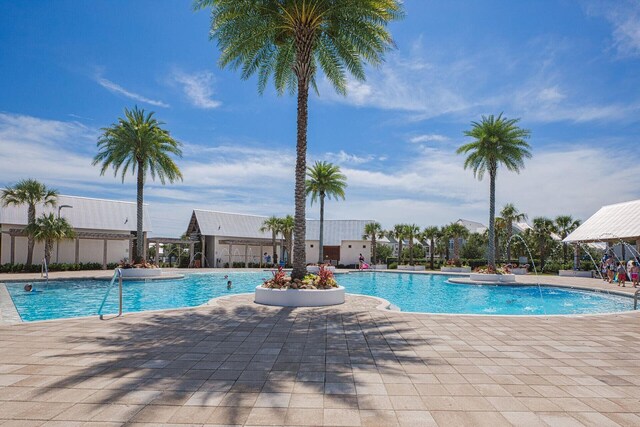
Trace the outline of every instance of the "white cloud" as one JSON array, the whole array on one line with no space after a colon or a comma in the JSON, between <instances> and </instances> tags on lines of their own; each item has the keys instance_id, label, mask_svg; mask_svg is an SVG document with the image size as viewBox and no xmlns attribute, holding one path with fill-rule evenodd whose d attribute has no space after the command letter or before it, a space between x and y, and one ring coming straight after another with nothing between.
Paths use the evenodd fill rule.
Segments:
<instances>
[{"instance_id":1,"label":"white cloud","mask_svg":"<svg viewBox=\"0 0 640 427\"><path fill-rule=\"evenodd\" d=\"M614 2L592 1L588 3L588 11L595 15L602 15L610 22L613 28L613 45L622 56L635 56L640 55L640 4L635 0L618 0Z\"/></svg>"},{"instance_id":2,"label":"white cloud","mask_svg":"<svg viewBox=\"0 0 640 427\"><path fill-rule=\"evenodd\" d=\"M214 91L212 86L214 81L214 76L211 72L203 71L192 73L188 73L178 70L174 70L171 77L177 83L181 85L184 93L190 102L197 108L210 109L216 108L222 105L220 101L213 99Z\"/></svg>"},{"instance_id":3,"label":"white cloud","mask_svg":"<svg viewBox=\"0 0 640 427\"><path fill-rule=\"evenodd\" d=\"M361 164L370 162L376 158L372 155L360 156L354 154L350 154L344 151L345 150L341 150L337 153L328 152L324 157L327 161L334 162L340 164L344 164L348 163L355 164Z\"/></svg>"},{"instance_id":4,"label":"white cloud","mask_svg":"<svg viewBox=\"0 0 640 427\"><path fill-rule=\"evenodd\" d=\"M101 86L114 93L122 95L128 98L155 106L167 108L169 107L169 104L159 100L155 100L151 99L139 94L132 92L117 84L109 80L98 75L96 78L96 82Z\"/></svg>"},{"instance_id":5,"label":"white cloud","mask_svg":"<svg viewBox=\"0 0 640 427\"><path fill-rule=\"evenodd\" d=\"M433 142L445 142L449 141L449 138L443 135L435 134L425 134L421 135L417 135L410 138L409 142L416 144L420 143Z\"/></svg>"}]
</instances>

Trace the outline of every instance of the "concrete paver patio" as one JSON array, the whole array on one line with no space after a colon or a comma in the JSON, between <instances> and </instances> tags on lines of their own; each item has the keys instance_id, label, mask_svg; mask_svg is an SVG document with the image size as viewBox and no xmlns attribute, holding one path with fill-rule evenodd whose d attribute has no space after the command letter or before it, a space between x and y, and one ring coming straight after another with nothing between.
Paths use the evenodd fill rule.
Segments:
<instances>
[{"instance_id":1,"label":"concrete paver patio","mask_svg":"<svg viewBox=\"0 0 640 427\"><path fill-rule=\"evenodd\" d=\"M640 426L640 313L560 317L506 317L427 315L377 310L378 300L361 296L348 296L345 305L327 308L278 308L255 305L248 294L219 299L217 305L176 311L137 313L105 321L89 318L0 326L0 424L25 426L126 425L223 425L442 426L460 425L497 427L504 425L543 426Z\"/></svg>"}]
</instances>

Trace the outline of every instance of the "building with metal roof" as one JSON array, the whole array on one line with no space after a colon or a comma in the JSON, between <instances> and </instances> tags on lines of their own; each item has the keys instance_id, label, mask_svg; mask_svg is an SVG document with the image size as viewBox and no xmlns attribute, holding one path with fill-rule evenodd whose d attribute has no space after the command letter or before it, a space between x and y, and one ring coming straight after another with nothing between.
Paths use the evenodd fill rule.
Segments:
<instances>
[{"instance_id":1,"label":"building with metal roof","mask_svg":"<svg viewBox=\"0 0 640 427\"><path fill-rule=\"evenodd\" d=\"M36 216L52 213L65 218L75 230L76 238L72 240L65 240L54 246L51 262L66 263L101 263L105 269L107 264L119 261L130 256L136 229L137 209L136 203L65 195L58 195L56 207L36 205ZM27 255L27 238L24 229L27 224L28 205L12 206L0 206L0 263L25 263ZM44 243L36 243L34 250L34 264L44 258ZM151 228L147 204L144 208L144 239Z\"/></svg>"},{"instance_id":2,"label":"building with metal roof","mask_svg":"<svg viewBox=\"0 0 640 427\"><path fill-rule=\"evenodd\" d=\"M262 265L266 262L265 253L269 258L269 263L273 262L271 255L274 251L271 231L259 231L267 217L196 209L192 214L187 233L190 239L201 243L201 251L204 255L203 266L220 267L244 264ZM370 242L363 238L365 225L372 220L325 220L323 237L325 261L337 264L357 264L360 253L368 260L370 256ZM308 263L318 262L319 254L319 220L306 220L306 254ZM282 235L277 234L275 252L279 259L290 259L286 252L286 244Z\"/></svg>"}]
</instances>

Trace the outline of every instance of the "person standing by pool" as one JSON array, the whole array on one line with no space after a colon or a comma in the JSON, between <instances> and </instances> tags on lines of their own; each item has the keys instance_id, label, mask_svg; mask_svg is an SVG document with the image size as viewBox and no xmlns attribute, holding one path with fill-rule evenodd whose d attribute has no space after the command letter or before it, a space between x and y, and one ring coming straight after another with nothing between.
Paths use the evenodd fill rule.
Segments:
<instances>
[{"instance_id":1,"label":"person standing by pool","mask_svg":"<svg viewBox=\"0 0 640 427\"><path fill-rule=\"evenodd\" d=\"M618 286L622 285L622 287L626 287L625 284L627 278L626 275L626 270L624 265L624 261L621 261L617 269L618 277Z\"/></svg>"},{"instance_id":2,"label":"person standing by pool","mask_svg":"<svg viewBox=\"0 0 640 427\"><path fill-rule=\"evenodd\" d=\"M615 272L616 268L615 263L611 257L607 259L606 263L607 267L607 271L608 283L613 283L615 276Z\"/></svg>"},{"instance_id":3,"label":"person standing by pool","mask_svg":"<svg viewBox=\"0 0 640 427\"><path fill-rule=\"evenodd\" d=\"M364 257L361 252L359 255L359 269L361 270L363 268L364 262L365 261Z\"/></svg>"}]
</instances>

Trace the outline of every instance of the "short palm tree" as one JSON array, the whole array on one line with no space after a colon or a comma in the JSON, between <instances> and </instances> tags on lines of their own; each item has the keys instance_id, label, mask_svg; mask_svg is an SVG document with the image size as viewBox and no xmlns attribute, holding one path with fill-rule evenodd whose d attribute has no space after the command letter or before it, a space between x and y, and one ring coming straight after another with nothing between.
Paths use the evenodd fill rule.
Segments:
<instances>
[{"instance_id":1,"label":"short palm tree","mask_svg":"<svg viewBox=\"0 0 640 427\"><path fill-rule=\"evenodd\" d=\"M459 223L453 223L448 226L448 234L451 239L453 239L453 260L459 260L460 256L460 240L466 238L469 234L468 229Z\"/></svg>"},{"instance_id":2,"label":"short palm tree","mask_svg":"<svg viewBox=\"0 0 640 427\"><path fill-rule=\"evenodd\" d=\"M271 216L263 221L260 232L271 232L272 236L272 255L274 264L277 260L277 247L276 242L277 234L281 232L281 219L275 216Z\"/></svg>"},{"instance_id":3,"label":"short palm tree","mask_svg":"<svg viewBox=\"0 0 640 427\"><path fill-rule=\"evenodd\" d=\"M295 224L294 217L290 215L280 218L280 231L283 235L285 241L287 254L287 264L290 264L292 260L293 236L293 232Z\"/></svg>"},{"instance_id":4,"label":"short palm tree","mask_svg":"<svg viewBox=\"0 0 640 427\"><path fill-rule=\"evenodd\" d=\"M297 94L297 128L295 182L295 245L292 277L302 279L306 273L305 186L308 114L308 96L310 86L316 89L317 73L321 71L339 94L347 94L347 72L360 81L365 81L365 62L376 66L383 61L384 54L394 43L387 29L388 23L402 16L402 3L398 0L361 0L357 1L327 0L195 0L196 9L211 8L211 37L217 40L221 53L219 61L222 67L241 68L243 80L257 74L259 91L263 93L272 75L279 95L287 91Z\"/></svg>"},{"instance_id":5,"label":"short palm tree","mask_svg":"<svg viewBox=\"0 0 640 427\"><path fill-rule=\"evenodd\" d=\"M561 215L557 216L554 222L554 230L559 236L563 240L581 224L581 220L574 220L571 215ZM567 263L567 243L563 243L563 263Z\"/></svg>"},{"instance_id":6,"label":"short palm tree","mask_svg":"<svg viewBox=\"0 0 640 427\"><path fill-rule=\"evenodd\" d=\"M371 239L371 264L377 264L376 243L377 238L383 238L385 234L380 223L376 222L372 222L365 225L363 239Z\"/></svg>"},{"instance_id":7,"label":"short palm tree","mask_svg":"<svg viewBox=\"0 0 640 427\"><path fill-rule=\"evenodd\" d=\"M440 229L436 226L429 226L423 232L423 238L429 241L430 251L430 267L433 271L434 267L434 260L435 242L437 238L438 238L440 234Z\"/></svg>"},{"instance_id":8,"label":"short palm tree","mask_svg":"<svg viewBox=\"0 0 640 427\"><path fill-rule=\"evenodd\" d=\"M65 239L72 239L76 236L73 227L69 224L65 218L57 218L54 213L44 214L43 212L42 216L37 218L35 222L27 227L27 233L36 241L44 243L46 265L50 265L51 254L54 243L58 242Z\"/></svg>"},{"instance_id":9,"label":"short palm tree","mask_svg":"<svg viewBox=\"0 0 640 427\"><path fill-rule=\"evenodd\" d=\"M551 234L554 230L554 224L551 219L544 217L537 217L533 219L532 234L537 244L540 258L540 272L544 268L545 262L545 255L548 247L552 242Z\"/></svg>"},{"instance_id":10,"label":"short palm tree","mask_svg":"<svg viewBox=\"0 0 640 427\"><path fill-rule=\"evenodd\" d=\"M131 110L124 108L125 117L108 127L103 129L97 143L99 151L93 160L93 165L101 164L101 176L112 166L115 177L121 169L123 182L128 171L137 175L137 202L136 261L142 260L145 256L143 233L143 210L144 188L145 181L148 173L155 181L156 175L163 185L167 181L171 183L182 179L182 174L170 155L182 157L181 143L173 139L168 131L160 127L164 124L153 117L153 112L147 113L136 106Z\"/></svg>"},{"instance_id":11,"label":"short palm tree","mask_svg":"<svg viewBox=\"0 0 640 427\"><path fill-rule=\"evenodd\" d=\"M395 224L393 229L388 231L388 236L396 240L398 244L398 264L400 265L402 262L402 258L403 242L407 235L406 230L406 224Z\"/></svg>"},{"instance_id":12,"label":"short palm tree","mask_svg":"<svg viewBox=\"0 0 640 427\"><path fill-rule=\"evenodd\" d=\"M320 207L319 251L319 263L324 263L323 252L323 235L325 198L331 199L332 198L336 199L341 198L345 200L346 176L341 173L339 166L327 162L317 161L313 166L308 168L306 184L306 194L311 196L311 205L319 199Z\"/></svg>"},{"instance_id":13,"label":"short palm tree","mask_svg":"<svg viewBox=\"0 0 640 427\"><path fill-rule=\"evenodd\" d=\"M36 221L36 205L41 204L45 206L55 206L57 202L58 194L57 190L47 188L45 185L34 179L24 179L14 185L2 190L0 197L4 206L14 205L17 206L26 204L28 207L28 227L33 227ZM28 250L26 264L28 267L33 263L33 253L35 241L32 235L28 234Z\"/></svg>"},{"instance_id":14,"label":"short palm tree","mask_svg":"<svg viewBox=\"0 0 640 427\"><path fill-rule=\"evenodd\" d=\"M495 250L494 246L495 234L495 188L497 172L500 165L504 165L509 171L519 172L524 166L524 158L531 158L530 145L524 140L530 137L530 131L517 126L519 119L508 119L503 117L502 113L496 117L492 115L487 117L483 116L481 122L472 122L472 128L463 134L474 139L474 141L458 147L457 154L468 154L464 164L465 169L469 168L473 170L474 176L481 180L486 172L490 178L488 263L490 267L495 268Z\"/></svg>"},{"instance_id":15,"label":"short palm tree","mask_svg":"<svg viewBox=\"0 0 640 427\"><path fill-rule=\"evenodd\" d=\"M420 227L415 224L406 224L406 236L408 240L409 256L409 265L414 265L414 256L413 251L414 239L420 232Z\"/></svg>"},{"instance_id":16,"label":"short palm tree","mask_svg":"<svg viewBox=\"0 0 640 427\"><path fill-rule=\"evenodd\" d=\"M511 262L511 241L513 230L513 223L523 221L527 219L526 213L519 212L519 210L511 203L507 203L500 212L500 215L507 224L506 232L507 246L507 262Z\"/></svg>"}]
</instances>

